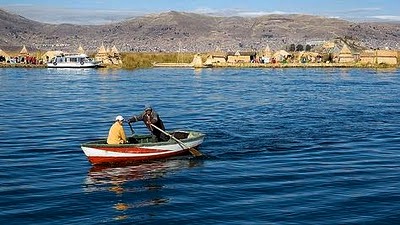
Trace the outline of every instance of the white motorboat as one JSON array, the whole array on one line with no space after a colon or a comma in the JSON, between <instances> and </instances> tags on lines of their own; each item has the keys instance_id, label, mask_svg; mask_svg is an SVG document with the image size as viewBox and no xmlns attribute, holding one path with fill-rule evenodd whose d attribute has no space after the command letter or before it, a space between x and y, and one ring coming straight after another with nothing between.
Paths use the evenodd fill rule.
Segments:
<instances>
[{"instance_id":1,"label":"white motorboat","mask_svg":"<svg viewBox=\"0 0 400 225\"><path fill-rule=\"evenodd\" d=\"M60 54L55 57L49 62L47 63L47 67L50 68L95 68L100 66L101 62L97 61L92 58L89 57L85 54Z\"/></svg>"}]
</instances>

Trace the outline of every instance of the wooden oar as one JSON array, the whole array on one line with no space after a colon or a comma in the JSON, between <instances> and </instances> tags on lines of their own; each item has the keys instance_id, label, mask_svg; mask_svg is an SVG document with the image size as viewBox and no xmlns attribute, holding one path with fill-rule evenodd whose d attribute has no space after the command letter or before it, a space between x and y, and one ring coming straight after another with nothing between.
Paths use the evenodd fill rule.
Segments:
<instances>
[{"instance_id":1,"label":"wooden oar","mask_svg":"<svg viewBox=\"0 0 400 225\"><path fill-rule=\"evenodd\" d=\"M134 131L132 127L131 123L128 122L132 135L134 135L135 132Z\"/></svg>"},{"instance_id":2,"label":"wooden oar","mask_svg":"<svg viewBox=\"0 0 400 225\"><path fill-rule=\"evenodd\" d=\"M128 138L129 143L135 144L140 142L138 142L138 141L134 136L135 131L134 130L132 127L131 123L128 122L132 135L131 133L131 137Z\"/></svg>"},{"instance_id":3,"label":"wooden oar","mask_svg":"<svg viewBox=\"0 0 400 225\"><path fill-rule=\"evenodd\" d=\"M150 124L150 125L166 135L167 135L174 140L184 149L188 149L191 154L196 157L203 156L203 154L199 151L193 148L191 148L178 139L172 135L159 128L153 124Z\"/></svg>"}]
</instances>

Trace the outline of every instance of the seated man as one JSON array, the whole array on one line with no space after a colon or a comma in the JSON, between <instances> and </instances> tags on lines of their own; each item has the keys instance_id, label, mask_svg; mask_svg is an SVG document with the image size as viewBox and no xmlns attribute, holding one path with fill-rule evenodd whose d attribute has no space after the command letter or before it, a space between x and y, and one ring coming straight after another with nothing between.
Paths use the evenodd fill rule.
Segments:
<instances>
[{"instance_id":1,"label":"seated man","mask_svg":"<svg viewBox=\"0 0 400 225\"><path fill-rule=\"evenodd\" d=\"M108 145L109 144L121 144L128 143L124 130L123 125L124 118L122 116L118 115L115 120L114 124L110 128L107 140Z\"/></svg>"}]
</instances>

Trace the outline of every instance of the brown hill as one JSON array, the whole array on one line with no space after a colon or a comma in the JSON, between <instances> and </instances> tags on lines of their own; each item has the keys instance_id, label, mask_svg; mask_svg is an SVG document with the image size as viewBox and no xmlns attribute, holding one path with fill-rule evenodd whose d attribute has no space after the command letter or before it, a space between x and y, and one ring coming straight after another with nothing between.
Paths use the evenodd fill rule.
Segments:
<instances>
[{"instance_id":1,"label":"brown hill","mask_svg":"<svg viewBox=\"0 0 400 225\"><path fill-rule=\"evenodd\" d=\"M41 23L27 19L23 17L0 10L0 49L20 48L24 43L29 49L74 51L80 43L86 50L96 51L101 44L112 47L114 45L121 51L180 51L200 52L213 51L218 47L225 51L264 49L268 44L272 50L282 49L291 44L305 44L331 40L337 38L353 40L350 42L368 48L385 48L400 49L400 23L358 23L337 19L306 15L271 15L252 18L238 17L216 17L190 13L172 12L150 15L128 20L122 22L104 25L83 25L61 24L57 25Z\"/></svg>"}]
</instances>

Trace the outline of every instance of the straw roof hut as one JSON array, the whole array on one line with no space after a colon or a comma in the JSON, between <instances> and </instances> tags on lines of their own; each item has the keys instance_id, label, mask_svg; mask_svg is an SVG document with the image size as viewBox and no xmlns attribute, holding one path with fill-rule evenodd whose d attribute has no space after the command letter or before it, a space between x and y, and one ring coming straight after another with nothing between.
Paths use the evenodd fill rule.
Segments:
<instances>
[{"instance_id":1,"label":"straw roof hut","mask_svg":"<svg viewBox=\"0 0 400 225\"><path fill-rule=\"evenodd\" d=\"M102 44L99 49L99 50L95 56L95 59L98 61L102 61L104 63L111 63L109 59L108 61L108 52L107 52L105 47L104 44Z\"/></svg>"},{"instance_id":2,"label":"straw roof hut","mask_svg":"<svg viewBox=\"0 0 400 225\"><path fill-rule=\"evenodd\" d=\"M20 52L21 55L29 55L29 52L27 50L25 45L23 45L23 47Z\"/></svg>"},{"instance_id":3,"label":"straw roof hut","mask_svg":"<svg viewBox=\"0 0 400 225\"><path fill-rule=\"evenodd\" d=\"M107 55L107 52L105 47L103 43L100 47L98 52L97 55Z\"/></svg>"},{"instance_id":4,"label":"straw roof hut","mask_svg":"<svg viewBox=\"0 0 400 225\"><path fill-rule=\"evenodd\" d=\"M114 64L122 64L122 61L120 57L120 53L116 47L115 45L111 48L111 52L109 57L113 65Z\"/></svg>"},{"instance_id":5,"label":"straw roof hut","mask_svg":"<svg viewBox=\"0 0 400 225\"><path fill-rule=\"evenodd\" d=\"M99 50L95 56L95 60L100 61L104 64L122 64L122 60L120 58L120 54L117 48L114 45L111 49L108 47L106 48L103 43L102 44L99 49Z\"/></svg>"},{"instance_id":6,"label":"straw roof hut","mask_svg":"<svg viewBox=\"0 0 400 225\"><path fill-rule=\"evenodd\" d=\"M304 52L300 52L298 56L298 61L303 62L316 62L317 60L317 58L322 58L322 55L318 53L314 52L308 52L302 51Z\"/></svg>"},{"instance_id":7,"label":"straw roof hut","mask_svg":"<svg viewBox=\"0 0 400 225\"><path fill-rule=\"evenodd\" d=\"M209 54L215 57L226 57L227 55L227 53L222 51L218 46L215 50L216 51L214 51Z\"/></svg>"},{"instance_id":8,"label":"straw roof hut","mask_svg":"<svg viewBox=\"0 0 400 225\"><path fill-rule=\"evenodd\" d=\"M10 59L10 55L4 51L0 49L0 56L3 56L4 57L6 61Z\"/></svg>"},{"instance_id":9,"label":"straw roof hut","mask_svg":"<svg viewBox=\"0 0 400 225\"><path fill-rule=\"evenodd\" d=\"M382 63L392 65L396 65L398 62L397 57L397 53L396 51L386 50L366 50L360 53L360 62L364 64L380 64Z\"/></svg>"},{"instance_id":10,"label":"straw roof hut","mask_svg":"<svg viewBox=\"0 0 400 225\"><path fill-rule=\"evenodd\" d=\"M119 52L115 45L111 48L111 53L114 55L119 55Z\"/></svg>"},{"instance_id":11,"label":"straw roof hut","mask_svg":"<svg viewBox=\"0 0 400 225\"><path fill-rule=\"evenodd\" d=\"M345 44L339 53L338 58L338 62L343 63L354 62L354 57L351 51L347 45Z\"/></svg>"},{"instance_id":12,"label":"straw roof hut","mask_svg":"<svg viewBox=\"0 0 400 225\"><path fill-rule=\"evenodd\" d=\"M281 62L279 61L284 61L286 59L290 56L292 55L288 52L284 50L280 50L276 52L271 56L274 58L278 61Z\"/></svg>"},{"instance_id":13,"label":"straw roof hut","mask_svg":"<svg viewBox=\"0 0 400 225\"><path fill-rule=\"evenodd\" d=\"M233 52L228 53L227 58L227 62L230 63L245 63L250 62L256 58L256 52L249 51L245 51L239 52L241 51L237 51L233 53Z\"/></svg>"},{"instance_id":14,"label":"straw roof hut","mask_svg":"<svg viewBox=\"0 0 400 225\"><path fill-rule=\"evenodd\" d=\"M396 51L390 50L377 50L377 62L378 64L383 63L385 64L396 65L398 62L397 58L398 54Z\"/></svg>"},{"instance_id":15,"label":"straw roof hut","mask_svg":"<svg viewBox=\"0 0 400 225\"><path fill-rule=\"evenodd\" d=\"M223 52L218 46L215 51L211 52L210 53L208 56L206 61L205 64L210 65L214 63L226 63L226 61L227 53Z\"/></svg>"},{"instance_id":16,"label":"straw roof hut","mask_svg":"<svg viewBox=\"0 0 400 225\"><path fill-rule=\"evenodd\" d=\"M79 45L78 49L78 53L81 54L85 54L85 51L81 45Z\"/></svg>"},{"instance_id":17,"label":"straw roof hut","mask_svg":"<svg viewBox=\"0 0 400 225\"><path fill-rule=\"evenodd\" d=\"M193 59L192 63L195 68L199 68L203 67L203 64L202 59L200 55L201 54L196 54Z\"/></svg>"},{"instance_id":18,"label":"straw roof hut","mask_svg":"<svg viewBox=\"0 0 400 225\"><path fill-rule=\"evenodd\" d=\"M261 55L267 58L272 58L273 53L272 52L268 44L263 51L262 50Z\"/></svg>"}]
</instances>

